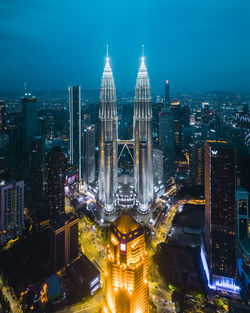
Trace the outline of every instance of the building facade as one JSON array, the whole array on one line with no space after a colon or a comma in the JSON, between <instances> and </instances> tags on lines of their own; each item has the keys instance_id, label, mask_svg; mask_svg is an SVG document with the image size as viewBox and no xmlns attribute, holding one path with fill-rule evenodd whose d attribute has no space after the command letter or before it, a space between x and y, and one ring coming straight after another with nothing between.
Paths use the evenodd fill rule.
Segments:
<instances>
[{"instance_id":1,"label":"building facade","mask_svg":"<svg viewBox=\"0 0 250 313\"><path fill-rule=\"evenodd\" d=\"M139 312L144 313L149 313L148 276L148 258L145 249L145 241L143 229L129 214L123 214L120 218L113 223L110 228L110 234L107 255L106 293L106 303L103 310L105 313L109 312L114 313L135 313Z\"/></svg>"},{"instance_id":2,"label":"building facade","mask_svg":"<svg viewBox=\"0 0 250 313\"><path fill-rule=\"evenodd\" d=\"M144 57L142 57L140 67L138 73L135 90L134 107L134 135L133 133L134 141L134 187L139 203L139 209L142 213L149 211L149 204L153 202L154 197L153 184L153 171L152 138L152 116L151 93L149 79Z\"/></svg>"},{"instance_id":3,"label":"building facade","mask_svg":"<svg viewBox=\"0 0 250 313\"><path fill-rule=\"evenodd\" d=\"M237 274L237 227L236 192L236 165L235 148L225 142L211 141L206 141L205 146L205 230L204 239L201 248L201 256L204 268L207 276L208 284L211 289L220 289L238 293L240 289L236 282Z\"/></svg>"},{"instance_id":4,"label":"building facade","mask_svg":"<svg viewBox=\"0 0 250 313\"><path fill-rule=\"evenodd\" d=\"M70 137L70 163L78 168L79 171L79 175L81 175L81 120L81 87L79 86L69 86L69 115ZM81 177L78 178L81 179Z\"/></svg>"},{"instance_id":5,"label":"building facade","mask_svg":"<svg viewBox=\"0 0 250 313\"><path fill-rule=\"evenodd\" d=\"M61 214L65 212L65 157L62 151L60 146L56 146L48 153L47 162L47 189L48 207L49 213L51 217L56 217Z\"/></svg>"},{"instance_id":6,"label":"building facade","mask_svg":"<svg viewBox=\"0 0 250 313\"><path fill-rule=\"evenodd\" d=\"M109 57L107 56L101 83L100 95L99 114L99 171L98 176L99 196L99 201L103 204L105 212L108 213L112 212L114 208L113 204L117 190L117 179L118 175L117 170L117 142L118 130L117 125L118 121L117 112L117 107L116 90L112 70L109 61Z\"/></svg>"},{"instance_id":7,"label":"building facade","mask_svg":"<svg viewBox=\"0 0 250 313\"><path fill-rule=\"evenodd\" d=\"M82 144L81 163L82 161L81 167L82 173L81 175L83 183L84 189L87 190L89 184L90 184L94 183L95 179L95 170L96 172L95 165L95 125L91 125L85 127L82 132Z\"/></svg>"},{"instance_id":8,"label":"building facade","mask_svg":"<svg viewBox=\"0 0 250 313\"><path fill-rule=\"evenodd\" d=\"M0 186L0 240L1 245L10 240L15 238L15 237L19 236L25 227L24 222L24 181L15 181L7 183L3 182Z\"/></svg>"}]
</instances>

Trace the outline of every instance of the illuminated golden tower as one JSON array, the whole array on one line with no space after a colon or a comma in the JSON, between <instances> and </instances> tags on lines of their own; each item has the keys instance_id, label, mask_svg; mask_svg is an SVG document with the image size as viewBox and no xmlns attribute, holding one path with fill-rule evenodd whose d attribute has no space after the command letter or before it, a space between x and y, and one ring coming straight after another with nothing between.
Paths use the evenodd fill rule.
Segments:
<instances>
[{"instance_id":1,"label":"illuminated golden tower","mask_svg":"<svg viewBox=\"0 0 250 313\"><path fill-rule=\"evenodd\" d=\"M128 214L124 214L112 224L111 223L109 242L107 253L106 293L106 304L104 308L104 313L149 313L148 279L148 258L145 249L145 241L143 228Z\"/></svg>"}]
</instances>

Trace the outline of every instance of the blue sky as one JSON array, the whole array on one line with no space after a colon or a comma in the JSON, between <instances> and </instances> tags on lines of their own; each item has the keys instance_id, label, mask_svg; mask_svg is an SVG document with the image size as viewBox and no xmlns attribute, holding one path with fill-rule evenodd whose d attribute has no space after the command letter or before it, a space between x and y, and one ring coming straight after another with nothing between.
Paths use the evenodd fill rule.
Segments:
<instances>
[{"instance_id":1,"label":"blue sky","mask_svg":"<svg viewBox=\"0 0 250 313\"><path fill-rule=\"evenodd\" d=\"M64 90L70 84L81 84L84 89L99 89L105 57L107 42L116 84L119 91L133 91L141 53L141 44L145 44L145 54L153 92L162 92L166 78L170 80L172 90L183 92L201 92L213 90L221 90L239 92L250 92L250 0L244 0L106 0L0 0L0 91L21 91L26 80L32 90Z\"/></svg>"}]
</instances>

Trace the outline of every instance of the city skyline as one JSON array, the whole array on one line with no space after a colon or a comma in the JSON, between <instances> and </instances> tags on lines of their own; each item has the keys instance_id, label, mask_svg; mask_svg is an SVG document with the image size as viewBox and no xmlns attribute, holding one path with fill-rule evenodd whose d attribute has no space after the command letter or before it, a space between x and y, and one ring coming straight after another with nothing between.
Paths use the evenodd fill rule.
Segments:
<instances>
[{"instance_id":1,"label":"city skyline","mask_svg":"<svg viewBox=\"0 0 250 313\"><path fill-rule=\"evenodd\" d=\"M139 63L141 44L145 44L145 54L150 74L153 92L161 91L161 82L169 79L173 90L184 92L202 92L214 90L241 92L249 92L249 42L247 38L249 31L249 23L247 16L248 2L223 1L206 4L194 1L193 5L184 1L157 1L153 4L146 2L138 1L134 4L129 2L123 3L119 9L114 1L84 3L76 1L74 7L68 4L55 1L51 3L26 0L22 4L18 1L12 1L10 5L7 1L0 1L1 20L0 35L2 45L0 67L4 74L0 80L1 88L6 91L22 90L24 81L28 82L31 90L65 90L69 84L80 85L85 89L98 89L105 56L105 46L108 42L110 48L111 62L118 90L123 91L134 90L133 83Z\"/></svg>"}]
</instances>

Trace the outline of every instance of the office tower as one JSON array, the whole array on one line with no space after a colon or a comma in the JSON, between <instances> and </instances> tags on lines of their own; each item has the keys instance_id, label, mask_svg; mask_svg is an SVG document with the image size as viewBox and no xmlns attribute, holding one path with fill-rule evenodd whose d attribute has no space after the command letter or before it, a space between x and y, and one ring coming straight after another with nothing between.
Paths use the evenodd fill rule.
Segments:
<instances>
[{"instance_id":1,"label":"office tower","mask_svg":"<svg viewBox=\"0 0 250 313\"><path fill-rule=\"evenodd\" d=\"M0 185L0 212L1 216L0 221L0 235L1 245L10 240L20 235L25 227L24 222L24 181L13 181L11 182L2 182Z\"/></svg>"},{"instance_id":2,"label":"office tower","mask_svg":"<svg viewBox=\"0 0 250 313\"><path fill-rule=\"evenodd\" d=\"M190 126L194 126L195 124L195 116L196 115L192 114L190 116Z\"/></svg>"},{"instance_id":3,"label":"office tower","mask_svg":"<svg viewBox=\"0 0 250 313\"><path fill-rule=\"evenodd\" d=\"M4 101L0 99L0 135L6 132L7 125L6 124L6 109Z\"/></svg>"},{"instance_id":4,"label":"office tower","mask_svg":"<svg viewBox=\"0 0 250 313\"><path fill-rule=\"evenodd\" d=\"M88 185L93 183L95 180L95 125L92 125L85 127L82 132L82 154L81 152L82 160L81 158L82 166L81 164L82 173L81 177L82 177L84 188L87 189Z\"/></svg>"},{"instance_id":5,"label":"office tower","mask_svg":"<svg viewBox=\"0 0 250 313\"><path fill-rule=\"evenodd\" d=\"M236 283L237 269L237 261L236 257L237 243L237 214L235 194L236 192L236 165L235 148L228 144L223 142L213 141L207 141L205 144L205 232L204 241L201 247L201 256L209 287L215 289L225 290L236 293L240 290Z\"/></svg>"},{"instance_id":6,"label":"office tower","mask_svg":"<svg viewBox=\"0 0 250 313\"><path fill-rule=\"evenodd\" d=\"M33 137L37 135L38 129L38 125L37 104L37 98L36 98L29 93L26 89L25 94L22 98L23 114L23 123L24 131L23 135L24 143L24 147L26 147L29 143L28 141Z\"/></svg>"},{"instance_id":7,"label":"office tower","mask_svg":"<svg viewBox=\"0 0 250 313\"><path fill-rule=\"evenodd\" d=\"M163 153L163 184L174 174L174 160L175 152L174 129L174 119L172 111L170 108L169 89L169 84L167 79L165 86L165 101L161 110L159 114L159 144L161 149Z\"/></svg>"},{"instance_id":8,"label":"office tower","mask_svg":"<svg viewBox=\"0 0 250 313\"><path fill-rule=\"evenodd\" d=\"M243 115L248 115L249 113L249 104L247 101L243 103Z\"/></svg>"},{"instance_id":9,"label":"office tower","mask_svg":"<svg viewBox=\"0 0 250 313\"><path fill-rule=\"evenodd\" d=\"M163 185L163 154L162 150L157 148L153 148L153 172L154 186L157 187L159 187L162 183Z\"/></svg>"},{"instance_id":10,"label":"office tower","mask_svg":"<svg viewBox=\"0 0 250 313\"><path fill-rule=\"evenodd\" d=\"M133 133L134 141L134 183L135 191L138 196L139 204L139 210L142 212L147 212L149 205L153 200L154 196L153 187L153 173L152 150L152 118L151 95L149 79L147 69L145 64L144 55L141 59L140 67L138 73L135 90L134 107L134 135Z\"/></svg>"},{"instance_id":11,"label":"office tower","mask_svg":"<svg viewBox=\"0 0 250 313\"><path fill-rule=\"evenodd\" d=\"M245 290L244 294L249 300L250 292L250 274L249 276L250 270L250 240L249 217L249 197L248 192L245 188L237 187L236 196L237 203L238 219L238 245L239 249L238 258L238 266L239 274L240 278Z\"/></svg>"},{"instance_id":12,"label":"office tower","mask_svg":"<svg viewBox=\"0 0 250 313\"><path fill-rule=\"evenodd\" d=\"M65 213L65 192L64 188L65 182L65 157L62 151L60 146L56 146L48 153L47 162L47 190L48 206L49 212L51 217L56 217L60 214Z\"/></svg>"},{"instance_id":13,"label":"office tower","mask_svg":"<svg viewBox=\"0 0 250 313\"><path fill-rule=\"evenodd\" d=\"M112 70L110 66L108 54L102 78L100 93L99 116L99 127L100 131L99 140L99 175L98 179L99 191L99 200L104 206L104 210L108 213L114 210L113 205L114 199L117 189L117 137L118 133L117 126L118 121L117 114L117 107L116 92Z\"/></svg>"},{"instance_id":14,"label":"office tower","mask_svg":"<svg viewBox=\"0 0 250 313\"><path fill-rule=\"evenodd\" d=\"M248 196L248 192L245 188L237 187L236 194L237 209L238 215L238 240L244 240L250 238L249 229L248 231L249 215Z\"/></svg>"},{"instance_id":15,"label":"office tower","mask_svg":"<svg viewBox=\"0 0 250 313\"><path fill-rule=\"evenodd\" d=\"M43 137L39 136L35 136L30 142L30 170L31 174L29 182L30 184L30 203L27 204L28 208L30 204L33 210L33 218L39 221L44 220L48 218L48 211L44 209L45 191L45 182L44 184L45 176L45 142Z\"/></svg>"},{"instance_id":16,"label":"office tower","mask_svg":"<svg viewBox=\"0 0 250 313\"><path fill-rule=\"evenodd\" d=\"M165 85L165 99L164 103L166 107L169 107L170 105L170 93L169 80L166 80Z\"/></svg>"},{"instance_id":17,"label":"office tower","mask_svg":"<svg viewBox=\"0 0 250 313\"><path fill-rule=\"evenodd\" d=\"M204 143L203 141L199 141L192 145L192 151L190 161L190 175L192 184L195 185L204 186L204 174L205 154Z\"/></svg>"},{"instance_id":18,"label":"office tower","mask_svg":"<svg viewBox=\"0 0 250 313\"><path fill-rule=\"evenodd\" d=\"M63 214L52 220L50 227L50 260L51 266L53 271L56 272L63 267L70 263L78 257L78 219L71 213L67 214Z\"/></svg>"},{"instance_id":19,"label":"office tower","mask_svg":"<svg viewBox=\"0 0 250 313\"><path fill-rule=\"evenodd\" d=\"M145 248L145 241L143 229L129 214L124 214L112 224L111 223L110 230L109 243L107 253L106 293L106 303L104 307L104 312L117 313L135 313L139 312L144 313L149 313L148 278L148 257Z\"/></svg>"},{"instance_id":20,"label":"office tower","mask_svg":"<svg viewBox=\"0 0 250 313\"><path fill-rule=\"evenodd\" d=\"M81 181L81 130L82 132L81 125L81 87L79 86L69 86L69 109L70 143L70 163L78 168L79 172L79 178Z\"/></svg>"},{"instance_id":21,"label":"office tower","mask_svg":"<svg viewBox=\"0 0 250 313\"><path fill-rule=\"evenodd\" d=\"M181 110L180 101L175 100L171 102L171 109L173 113L174 121L174 134L175 148L175 152L177 155L180 154L181 150L182 136L182 127L181 118L182 120L181 114Z\"/></svg>"},{"instance_id":22,"label":"office tower","mask_svg":"<svg viewBox=\"0 0 250 313\"><path fill-rule=\"evenodd\" d=\"M210 115L209 103L207 102L203 102L202 105L202 114L203 124L205 125L209 125L210 118L209 113Z\"/></svg>"}]
</instances>

